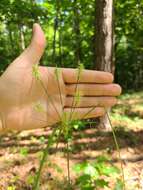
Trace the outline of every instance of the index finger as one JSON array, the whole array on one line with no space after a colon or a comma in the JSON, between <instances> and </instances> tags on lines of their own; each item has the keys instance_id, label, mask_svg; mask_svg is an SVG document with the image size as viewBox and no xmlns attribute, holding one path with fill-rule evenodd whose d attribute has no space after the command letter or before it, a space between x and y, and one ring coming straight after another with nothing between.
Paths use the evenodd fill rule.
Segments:
<instances>
[{"instance_id":1,"label":"index finger","mask_svg":"<svg viewBox=\"0 0 143 190\"><path fill-rule=\"evenodd\" d=\"M78 74L78 69L73 69L63 68L62 70L64 82L66 83L70 83L72 84L77 83L77 81L80 83L99 83L103 84L108 83L112 83L113 81L113 75L111 73L102 71L86 70L82 70L80 74ZM79 75L81 76L78 76Z\"/></svg>"}]
</instances>

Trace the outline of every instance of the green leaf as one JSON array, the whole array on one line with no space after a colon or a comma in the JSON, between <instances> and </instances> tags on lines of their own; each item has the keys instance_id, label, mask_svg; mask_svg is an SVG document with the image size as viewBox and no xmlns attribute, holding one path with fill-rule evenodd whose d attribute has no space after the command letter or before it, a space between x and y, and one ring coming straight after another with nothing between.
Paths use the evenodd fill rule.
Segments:
<instances>
[{"instance_id":1,"label":"green leaf","mask_svg":"<svg viewBox=\"0 0 143 190\"><path fill-rule=\"evenodd\" d=\"M81 173L96 177L100 176L99 175L98 171L97 170L92 164L85 162L84 162L80 164L76 164L73 168L73 169L76 173L80 173L81 171Z\"/></svg>"},{"instance_id":2,"label":"green leaf","mask_svg":"<svg viewBox=\"0 0 143 190\"><path fill-rule=\"evenodd\" d=\"M28 155L28 151L29 151L27 147L23 147L21 148L20 149L20 154L23 156L27 156Z\"/></svg>"},{"instance_id":3,"label":"green leaf","mask_svg":"<svg viewBox=\"0 0 143 190\"><path fill-rule=\"evenodd\" d=\"M97 157L96 160L98 162L106 162L110 160L107 156L101 155Z\"/></svg>"},{"instance_id":4,"label":"green leaf","mask_svg":"<svg viewBox=\"0 0 143 190\"><path fill-rule=\"evenodd\" d=\"M84 173L89 175L92 176L98 177L99 175L99 174L96 168L92 166L92 165L88 163L86 167L84 169Z\"/></svg>"},{"instance_id":5,"label":"green leaf","mask_svg":"<svg viewBox=\"0 0 143 190\"><path fill-rule=\"evenodd\" d=\"M103 167L101 172L105 175L108 176L118 174L120 173L120 171L117 167L113 166L107 166Z\"/></svg>"},{"instance_id":6,"label":"green leaf","mask_svg":"<svg viewBox=\"0 0 143 190\"><path fill-rule=\"evenodd\" d=\"M43 136L42 135L39 139L39 140L43 145L46 141L46 138Z\"/></svg>"},{"instance_id":7,"label":"green leaf","mask_svg":"<svg viewBox=\"0 0 143 190\"><path fill-rule=\"evenodd\" d=\"M103 187L108 187L109 182L108 182L103 179L99 179L95 180L95 186L98 187L105 188Z\"/></svg>"},{"instance_id":8,"label":"green leaf","mask_svg":"<svg viewBox=\"0 0 143 190\"><path fill-rule=\"evenodd\" d=\"M91 176L87 174L83 174L85 175L81 175L79 178L78 176L77 183L80 184L84 185L90 182L91 178Z\"/></svg>"},{"instance_id":9,"label":"green leaf","mask_svg":"<svg viewBox=\"0 0 143 190\"><path fill-rule=\"evenodd\" d=\"M73 167L73 171L77 173L80 173L82 170L82 164L75 164ZM85 163L84 162L84 164L85 164Z\"/></svg>"},{"instance_id":10,"label":"green leaf","mask_svg":"<svg viewBox=\"0 0 143 190\"><path fill-rule=\"evenodd\" d=\"M32 185L34 184L35 176L33 175L28 175L26 179L27 184Z\"/></svg>"}]
</instances>

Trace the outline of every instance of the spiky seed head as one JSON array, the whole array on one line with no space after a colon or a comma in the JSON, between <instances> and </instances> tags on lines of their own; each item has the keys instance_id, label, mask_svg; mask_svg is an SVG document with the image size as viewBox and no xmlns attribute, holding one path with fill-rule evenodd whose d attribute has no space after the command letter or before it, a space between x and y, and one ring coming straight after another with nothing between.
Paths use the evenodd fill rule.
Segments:
<instances>
[{"instance_id":1,"label":"spiky seed head","mask_svg":"<svg viewBox=\"0 0 143 190\"><path fill-rule=\"evenodd\" d=\"M40 77L39 65L38 64L34 64L32 67L32 74L36 80L40 80L41 76Z\"/></svg>"},{"instance_id":2,"label":"spiky seed head","mask_svg":"<svg viewBox=\"0 0 143 190\"><path fill-rule=\"evenodd\" d=\"M34 105L34 110L41 113L41 112L45 112L44 108L40 102L38 102L38 103Z\"/></svg>"}]
</instances>

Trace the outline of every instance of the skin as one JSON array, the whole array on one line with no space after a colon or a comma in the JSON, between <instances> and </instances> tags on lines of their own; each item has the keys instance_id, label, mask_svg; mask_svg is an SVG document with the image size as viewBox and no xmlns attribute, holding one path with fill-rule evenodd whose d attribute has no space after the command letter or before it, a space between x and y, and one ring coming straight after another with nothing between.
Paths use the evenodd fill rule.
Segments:
<instances>
[{"instance_id":1,"label":"skin","mask_svg":"<svg viewBox=\"0 0 143 190\"><path fill-rule=\"evenodd\" d=\"M57 70L53 67L47 67L39 66L40 80L37 80L33 75L33 66L38 63L39 63L40 59L44 52L46 42L43 31L38 24L34 24L33 29L33 36L30 44L19 57L14 60L3 74L0 79L0 127L1 131L33 129L40 128L53 125L62 119L63 113L67 113L68 119L79 119L97 117L105 115L105 108L109 108L117 103L116 96L120 95L121 91L121 87L116 84L112 84L113 80L112 74L106 72L83 70L81 72L79 80L77 78L78 76L78 69L70 69L62 68L58 73L58 81L55 74ZM77 103L73 103L73 98L77 89L81 95L80 101ZM42 111L36 111L36 105L40 105ZM74 114L70 114L71 110L73 110ZM92 106L93 107L96 107L91 111ZM78 80L78 85L76 85L77 81ZM90 113L86 113L90 111Z\"/></svg>"}]
</instances>

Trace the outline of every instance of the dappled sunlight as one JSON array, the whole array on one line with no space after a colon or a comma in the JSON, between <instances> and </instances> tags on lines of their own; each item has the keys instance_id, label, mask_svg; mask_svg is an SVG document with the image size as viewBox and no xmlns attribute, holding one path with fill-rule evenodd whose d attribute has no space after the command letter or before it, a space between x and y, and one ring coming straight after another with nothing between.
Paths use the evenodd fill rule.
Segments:
<instances>
[{"instance_id":1,"label":"dappled sunlight","mask_svg":"<svg viewBox=\"0 0 143 190\"><path fill-rule=\"evenodd\" d=\"M0 127L0 190L143 190L143 34L143 1L129 0L125 1L121 0L114 1L110 0L72 0L68 1L50 0L1 0L0 7Z\"/></svg>"},{"instance_id":2,"label":"dappled sunlight","mask_svg":"<svg viewBox=\"0 0 143 190\"><path fill-rule=\"evenodd\" d=\"M118 143L120 147L121 157L123 164L125 176L126 184L133 188L136 187L140 184L142 179L143 157L143 132L142 119L140 115L135 119L131 114L125 115L125 111L128 105L135 104L131 100L134 96L134 102L139 103L141 98L139 92L139 95L131 95L131 97L125 98L126 95L121 96L119 103L113 110L111 116L112 120ZM24 131L18 134L9 134L1 138L0 149L1 156L0 163L0 170L3 174L0 176L9 176L9 178L13 178L13 172L15 171L20 178L23 176L23 180L18 183L24 183L26 188L25 181L29 175L32 175L32 171L37 170L38 161L42 154L41 150L45 147L48 137L51 133L51 129L47 128L33 131ZM99 128L94 124L90 125L84 126L79 131L75 129L72 140L70 143L70 151L71 167L76 163L85 161L86 160L93 161L100 155L106 155L110 158L112 163L114 163L120 168L120 162L116 148L113 139L112 132L110 131L99 130ZM44 168L42 177L42 181L43 187L47 187L48 184L56 190L62 185L63 181L66 176L64 171L66 171L66 156L65 143L64 138L61 137L57 150L54 144L49 150L49 156ZM142 105L137 103L136 107L142 113ZM71 170L71 174L73 181L75 177L75 173ZM4 179L3 177L1 183L10 183ZM9 175L4 172L4 171L9 170ZM136 114L136 109L131 110ZM47 185L45 181L46 180L50 181ZM120 105L124 106L122 111ZM23 170L23 175L21 175L21 170ZM22 168L28 168L25 170ZM123 102L126 101L126 104Z\"/></svg>"}]
</instances>

